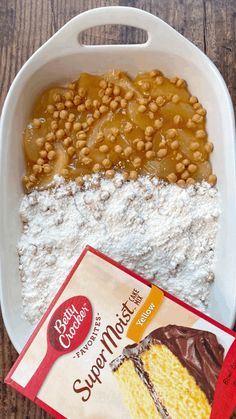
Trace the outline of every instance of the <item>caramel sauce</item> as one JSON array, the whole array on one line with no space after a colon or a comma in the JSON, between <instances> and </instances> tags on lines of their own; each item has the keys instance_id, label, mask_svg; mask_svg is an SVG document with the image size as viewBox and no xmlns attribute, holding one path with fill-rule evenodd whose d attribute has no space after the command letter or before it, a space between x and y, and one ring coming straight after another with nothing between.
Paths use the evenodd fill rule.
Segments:
<instances>
[{"instance_id":1,"label":"caramel sauce","mask_svg":"<svg viewBox=\"0 0 236 419\"><path fill-rule=\"evenodd\" d=\"M209 142L206 130L206 112L196 98L190 95L185 81L177 78L169 79L157 71L139 74L133 80L124 73L117 70L102 76L98 76L82 73L79 79L65 87L52 87L43 92L37 100L32 112L32 118L24 132L23 140L26 163L26 174L23 181L27 192L33 188L48 186L56 174L63 176L67 179L75 179L80 183L83 176L99 171L112 178L114 171L122 171L127 179L136 179L138 175L147 174L154 175L183 187L198 181L205 180L214 185L217 177L212 172L209 156L214 146Z\"/></svg>"}]
</instances>

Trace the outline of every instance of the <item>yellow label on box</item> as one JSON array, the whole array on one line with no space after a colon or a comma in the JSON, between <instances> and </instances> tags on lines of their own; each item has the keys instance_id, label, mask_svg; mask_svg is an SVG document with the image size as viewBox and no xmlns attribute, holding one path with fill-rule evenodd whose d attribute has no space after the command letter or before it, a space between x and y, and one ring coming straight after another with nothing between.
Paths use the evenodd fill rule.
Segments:
<instances>
[{"instance_id":1,"label":"yellow label on box","mask_svg":"<svg viewBox=\"0 0 236 419\"><path fill-rule=\"evenodd\" d=\"M157 286L152 285L151 290L143 305L133 319L128 329L127 333L127 337L134 341L134 342L139 343L142 337L145 330L149 324L155 316L159 308L162 303L164 296L163 291L156 287Z\"/></svg>"}]
</instances>

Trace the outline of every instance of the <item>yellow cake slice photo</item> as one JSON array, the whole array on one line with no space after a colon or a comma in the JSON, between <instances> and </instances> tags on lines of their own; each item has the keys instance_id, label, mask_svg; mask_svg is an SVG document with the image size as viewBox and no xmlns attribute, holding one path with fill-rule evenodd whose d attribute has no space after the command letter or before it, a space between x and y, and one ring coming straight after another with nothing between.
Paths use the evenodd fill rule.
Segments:
<instances>
[{"instance_id":1,"label":"yellow cake slice photo","mask_svg":"<svg viewBox=\"0 0 236 419\"><path fill-rule=\"evenodd\" d=\"M124 348L122 354L111 362L110 366L116 379L124 401L132 419L157 419L161 418L182 419L209 419L217 380L221 368L223 363L224 349L219 343L215 335L211 332L194 329L182 326L169 325L154 330L138 344L129 345Z\"/></svg>"}]
</instances>

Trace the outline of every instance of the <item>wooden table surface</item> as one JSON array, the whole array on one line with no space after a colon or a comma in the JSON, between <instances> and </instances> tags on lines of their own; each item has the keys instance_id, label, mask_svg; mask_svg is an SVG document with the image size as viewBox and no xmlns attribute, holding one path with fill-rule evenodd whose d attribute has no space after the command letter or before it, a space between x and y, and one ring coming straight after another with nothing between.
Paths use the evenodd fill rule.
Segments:
<instances>
[{"instance_id":1,"label":"wooden table surface","mask_svg":"<svg viewBox=\"0 0 236 419\"><path fill-rule=\"evenodd\" d=\"M171 25L206 53L217 66L223 75L232 97L236 110L236 0L138 0L134 1L124 0L111 1L107 0L0 0L0 46L1 52L0 81L1 85L0 92L0 106L1 108L10 85L20 68L31 55L40 46L66 22L79 13L91 8L102 6L117 5L138 7L157 15ZM3 380L18 355L10 342L3 324L0 319L0 371L1 383L0 406L0 419L31 419L50 418L47 414L13 390L3 384ZM112 27L105 28L101 27L90 31L84 35L84 42L99 43L131 43L143 41L143 35L140 31L121 27L116 28Z\"/></svg>"}]
</instances>

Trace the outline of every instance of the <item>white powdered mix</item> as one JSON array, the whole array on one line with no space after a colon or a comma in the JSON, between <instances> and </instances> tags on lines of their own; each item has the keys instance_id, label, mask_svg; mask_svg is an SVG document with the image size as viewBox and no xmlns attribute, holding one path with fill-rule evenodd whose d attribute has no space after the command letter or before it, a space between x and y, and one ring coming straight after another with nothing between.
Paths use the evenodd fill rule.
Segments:
<instances>
[{"instance_id":1,"label":"white powdered mix","mask_svg":"<svg viewBox=\"0 0 236 419\"><path fill-rule=\"evenodd\" d=\"M84 190L80 190L74 182L67 182L57 177L55 187L44 191L34 191L24 197L21 204L20 213L24 226L23 233L18 246L22 284L22 294L25 317L32 323L37 322L46 309L54 295L85 246L89 244L134 271L203 311L207 308L210 287L214 277L212 273L219 212L219 199L217 190L204 183L186 189L170 184L166 185L156 179L141 177L138 181L124 182L122 176L118 174L113 180L100 179L95 174L91 181L87 181Z\"/></svg>"}]
</instances>

